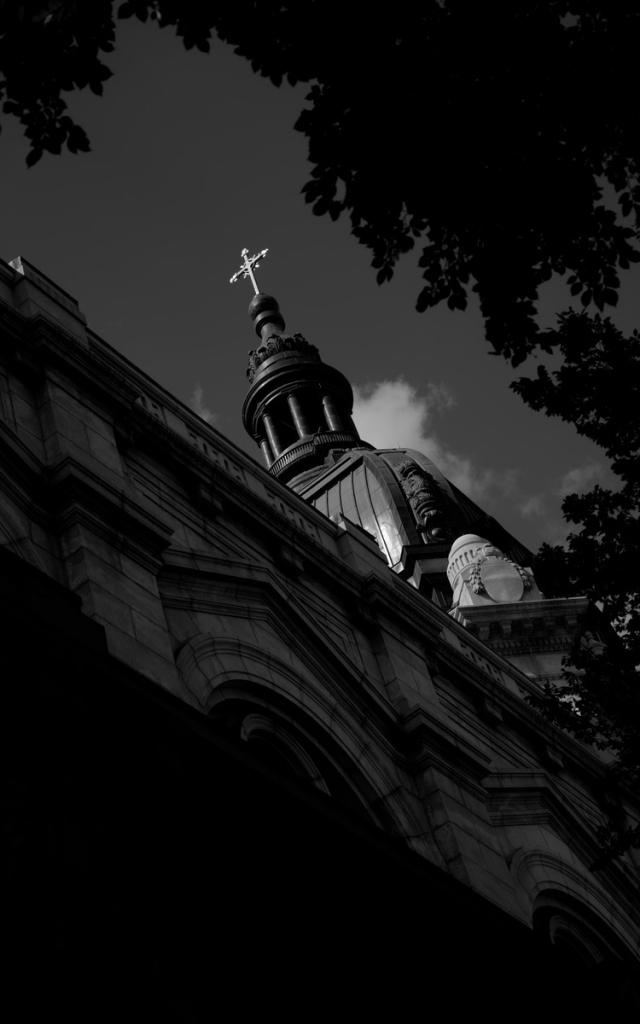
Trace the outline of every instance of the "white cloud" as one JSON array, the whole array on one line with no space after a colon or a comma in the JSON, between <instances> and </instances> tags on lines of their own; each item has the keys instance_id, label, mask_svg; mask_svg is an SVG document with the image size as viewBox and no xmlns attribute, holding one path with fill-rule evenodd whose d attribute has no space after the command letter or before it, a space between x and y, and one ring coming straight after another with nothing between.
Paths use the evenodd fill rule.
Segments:
<instances>
[{"instance_id":1,"label":"white cloud","mask_svg":"<svg viewBox=\"0 0 640 1024\"><path fill-rule=\"evenodd\" d=\"M426 431L428 422L434 411L452 406L453 398L443 386L432 386L426 396L419 396L415 388L403 379L387 380L361 387L354 385L354 420L362 437L378 448L397 447L419 448L427 440Z\"/></svg>"},{"instance_id":2,"label":"white cloud","mask_svg":"<svg viewBox=\"0 0 640 1024\"><path fill-rule=\"evenodd\" d=\"M547 511L544 500L540 496L534 495L527 499L518 506L519 510L523 517L528 518L546 515Z\"/></svg>"},{"instance_id":3,"label":"white cloud","mask_svg":"<svg viewBox=\"0 0 640 1024\"><path fill-rule=\"evenodd\" d=\"M426 394L420 395L415 388L402 378L362 386L354 385L354 408L353 417L361 437L378 448L403 447L420 451L433 461L443 474L466 494L475 499L481 498L489 488L497 488L504 494L513 488L515 475L512 471L500 477L492 470L479 471L468 458L459 455L444 446L431 431L432 416L455 406L454 395L443 385L429 385Z\"/></svg>"},{"instance_id":4,"label":"white cloud","mask_svg":"<svg viewBox=\"0 0 640 1024\"><path fill-rule=\"evenodd\" d=\"M563 477L556 493L561 497L575 493L583 493L601 477L604 469L600 463L591 463L585 466L573 469L567 472Z\"/></svg>"},{"instance_id":5,"label":"white cloud","mask_svg":"<svg viewBox=\"0 0 640 1024\"><path fill-rule=\"evenodd\" d=\"M193 411L207 423L212 425L219 419L218 414L213 412L205 406L204 401L203 388L198 384L196 384L192 395L189 400L189 404Z\"/></svg>"}]
</instances>

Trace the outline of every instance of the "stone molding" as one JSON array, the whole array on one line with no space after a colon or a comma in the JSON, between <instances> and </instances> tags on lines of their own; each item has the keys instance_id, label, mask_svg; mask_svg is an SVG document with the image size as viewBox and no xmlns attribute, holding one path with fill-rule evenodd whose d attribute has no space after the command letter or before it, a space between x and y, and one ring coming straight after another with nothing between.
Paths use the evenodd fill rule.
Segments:
<instances>
[{"instance_id":1,"label":"stone molding","mask_svg":"<svg viewBox=\"0 0 640 1024\"><path fill-rule=\"evenodd\" d=\"M354 434L342 431L331 432L327 431L316 435L308 439L302 439L294 444L291 448L274 460L268 472L275 477L279 477L290 465L310 456L317 456L319 449L337 447L343 444L353 444Z\"/></svg>"},{"instance_id":2,"label":"stone molding","mask_svg":"<svg viewBox=\"0 0 640 1024\"><path fill-rule=\"evenodd\" d=\"M49 469L48 504L58 532L63 533L76 523L82 523L104 539L116 550L125 551L155 574L160 569L162 552L169 546L173 530L140 500L134 500L122 490L118 491L71 456L67 455Z\"/></svg>"},{"instance_id":3,"label":"stone molding","mask_svg":"<svg viewBox=\"0 0 640 1024\"><path fill-rule=\"evenodd\" d=\"M544 901L545 894L551 892L565 895L598 916L609 927L635 958L640 944L640 915L638 911L632 916L622 911L621 907L638 908L637 889L634 880L623 877L619 869L610 867L596 877L574 858L567 847L564 857L548 849L535 848L524 849L520 848L513 851L510 861L510 869L529 901L530 913Z\"/></svg>"},{"instance_id":4,"label":"stone molding","mask_svg":"<svg viewBox=\"0 0 640 1024\"><path fill-rule=\"evenodd\" d=\"M384 760L380 756L381 748L370 732L372 720L354 705L350 710L328 699L323 684L309 688L310 674L305 685L295 669L276 655L248 642L235 637L200 634L184 642L176 654L176 665L185 684L207 714L230 700L243 701L256 707L289 714L296 727L314 739L322 752L334 762L346 777L354 781L373 817L384 828L403 837L424 831L425 823L417 818L402 788L391 756Z\"/></svg>"},{"instance_id":5,"label":"stone molding","mask_svg":"<svg viewBox=\"0 0 640 1024\"><path fill-rule=\"evenodd\" d=\"M297 739L290 730L274 714L251 712L243 718L240 724L240 739L249 743L253 737L274 737L279 748L289 754L292 768L297 773L301 769L303 778L311 783L322 792L330 797L330 791L319 768L307 749Z\"/></svg>"},{"instance_id":6,"label":"stone molding","mask_svg":"<svg viewBox=\"0 0 640 1024\"><path fill-rule=\"evenodd\" d=\"M317 363L321 361L318 348L306 340L302 334L296 333L292 335L271 334L265 343L256 350L251 350L248 354L248 364L246 375L250 383L253 382L259 368L267 359L283 352L297 352Z\"/></svg>"},{"instance_id":7,"label":"stone molding","mask_svg":"<svg viewBox=\"0 0 640 1024\"><path fill-rule=\"evenodd\" d=\"M457 607L451 609L449 615L492 648L501 652L514 651L518 653L555 650L564 651L571 642L580 620L586 615L589 603L586 597L560 598L523 602Z\"/></svg>"},{"instance_id":8,"label":"stone molding","mask_svg":"<svg viewBox=\"0 0 640 1024\"><path fill-rule=\"evenodd\" d=\"M347 703L367 700L370 721L378 721L382 736L393 716L391 708L371 686L365 674L341 651L327 641L323 633L290 600L290 596L266 567L258 575L255 568L246 563L242 574L238 562L226 567L219 563L205 572L199 569L172 566L165 563L158 582L164 607L224 615L237 616L238 600L242 601L248 617L255 621L265 620L280 638L284 649L288 649L298 657L309 673L333 680L335 687L341 691ZM234 585L234 595L232 599L216 591L216 583ZM222 638L216 638L216 644L222 643Z\"/></svg>"},{"instance_id":9,"label":"stone molding","mask_svg":"<svg viewBox=\"0 0 640 1024\"><path fill-rule=\"evenodd\" d=\"M434 767L471 792L483 803L487 798L482 782L491 771L491 758L475 747L471 742L452 726L443 713L441 718L436 719L431 706L428 715L422 707L411 707L402 717L402 726L407 739L407 754L415 771L422 772L429 767Z\"/></svg>"}]
</instances>

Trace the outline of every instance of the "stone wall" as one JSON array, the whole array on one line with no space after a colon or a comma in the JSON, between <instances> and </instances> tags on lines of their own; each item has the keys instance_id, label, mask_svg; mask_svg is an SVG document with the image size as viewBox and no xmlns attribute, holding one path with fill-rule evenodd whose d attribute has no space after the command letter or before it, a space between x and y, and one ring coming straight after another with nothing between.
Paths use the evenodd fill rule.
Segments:
<instances>
[{"instance_id":1,"label":"stone wall","mask_svg":"<svg viewBox=\"0 0 640 1024\"><path fill-rule=\"evenodd\" d=\"M640 930L637 859L632 853L597 873L589 870L598 853L596 830L611 810L602 759L540 719L524 700L536 683L509 661L391 572L373 539L343 518L331 522L287 489L88 330L74 301L24 261L17 270L0 263L0 540L5 547L81 599L83 615L104 629L108 655L190 706L231 742L255 751L393 837L411 851L532 929L544 907L575 921L584 907L583 932L595 935L595 958L635 956Z\"/></svg>"}]
</instances>

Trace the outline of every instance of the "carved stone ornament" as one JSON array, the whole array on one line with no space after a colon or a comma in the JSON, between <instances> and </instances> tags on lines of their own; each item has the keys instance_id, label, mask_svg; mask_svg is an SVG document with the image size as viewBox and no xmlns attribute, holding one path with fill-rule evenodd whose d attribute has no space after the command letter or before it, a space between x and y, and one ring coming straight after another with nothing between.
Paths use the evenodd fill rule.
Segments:
<instances>
[{"instance_id":1,"label":"carved stone ornament","mask_svg":"<svg viewBox=\"0 0 640 1024\"><path fill-rule=\"evenodd\" d=\"M472 589L475 593L480 594L485 592L485 588L481 578L480 567L480 562L476 561L472 566L469 579Z\"/></svg>"},{"instance_id":2,"label":"carved stone ornament","mask_svg":"<svg viewBox=\"0 0 640 1024\"><path fill-rule=\"evenodd\" d=\"M474 594L487 594L492 600L500 602L520 601L523 593L532 589L532 576L518 564L510 560L498 549L491 545L486 545L472 564L468 579Z\"/></svg>"},{"instance_id":3,"label":"carved stone ornament","mask_svg":"<svg viewBox=\"0 0 640 1024\"><path fill-rule=\"evenodd\" d=\"M297 333L293 335L284 335L274 334L269 337L266 343L261 346L256 350L251 350L248 354L248 364L246 375L251 384L258 369L265 360L281 352L290 351L298 351L314 361L320 361L320 356L317 347L308 342L301 334Z\"/></svg>"},{"instance_id":4,"label":"carved stone ornament","mask_svg":"<svg viewBox=\"0 0 640 1024\"><path fill-rule=\"evenodd\" d=\"M449 539L450 535L446 525L446 516L445 509L439 486L434 478L415 461L408 459L398 467L399 481L413 511L418 524L426 529L430 539L434 541L445 541Z\"/></svg>"}]
</instances>

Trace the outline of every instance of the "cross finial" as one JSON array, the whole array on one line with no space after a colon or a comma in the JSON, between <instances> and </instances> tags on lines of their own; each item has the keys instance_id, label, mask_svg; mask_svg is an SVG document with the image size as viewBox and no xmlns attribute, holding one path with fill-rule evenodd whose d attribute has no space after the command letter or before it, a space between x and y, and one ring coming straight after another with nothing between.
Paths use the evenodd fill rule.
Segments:
<instances>
[{"instance_id":1,"label":"cross finial","mask_svg":"<svg viewBox=\"0 0 640 1024\"><path fill-rule=\"evenodd\" d=\"M254 288L255 293L259 295L259 291L253 271L255 266L256 270L259 266L258 260L267 256L268 248L248 258L248 249L242 249L241 255L243 258L243 262L240 268L230 279L230 283L233 283L241 277L249 277Z\"/></svg>"}]
</instances>

